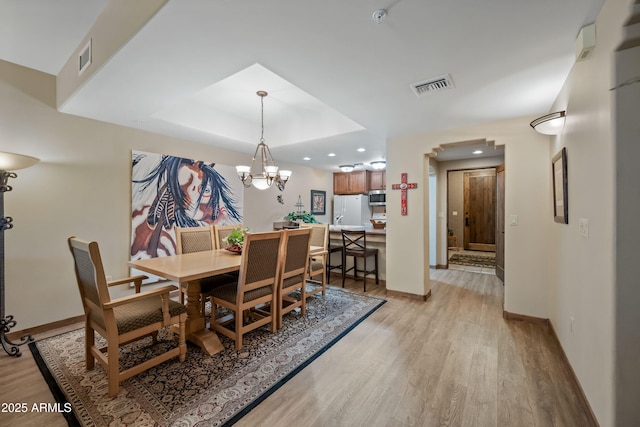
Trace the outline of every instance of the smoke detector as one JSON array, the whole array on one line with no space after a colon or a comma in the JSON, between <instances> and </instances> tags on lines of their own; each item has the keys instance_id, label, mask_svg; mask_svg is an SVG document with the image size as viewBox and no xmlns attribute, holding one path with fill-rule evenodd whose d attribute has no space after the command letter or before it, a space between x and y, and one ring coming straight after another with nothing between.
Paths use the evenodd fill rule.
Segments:
<instances>
[{"instance_id":1,"label":"smoke detector","mask_svg":"<svg viewBox=\"0 0 640 427\"><path fill-rule=\"evenodd\" d=\"M378 9L373 12L372 17L373 21L378 24L381 24L387 15L387 11L384 9Z\"/></svg>"}]
</instances>

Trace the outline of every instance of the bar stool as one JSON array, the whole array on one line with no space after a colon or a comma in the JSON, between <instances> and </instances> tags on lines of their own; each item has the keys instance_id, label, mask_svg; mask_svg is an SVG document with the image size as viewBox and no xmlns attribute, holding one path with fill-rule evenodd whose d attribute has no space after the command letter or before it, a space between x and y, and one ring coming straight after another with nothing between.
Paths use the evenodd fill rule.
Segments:
<instances>
[{"instance_id":1,"label":"bar stool","mask_svg":"<svg viewBox=\"0 0 640 427\"><path fill-rule=\"evenodd\" d=\"M338 265L333 265L331 262L331 254L335 252L340 252L340 259L342 260L343 256L342 255L343 249L343 245L329 245L327 260L326 265L327 270L326 274L327 278L327 283L330 284L330 274L331 270L338 269L342 270L342 262Z\"/></svg>"},{"instance_id":2,"label":"bar stool","mask_svg":"<svg viewBox=\"0 0 640 427\"><path fill-rule=\"evenodd\" d=\"M354 281L357 277L357 272L363 272L364 293L366 291L366 283L367 275L371 274L375 274L375 283L379 284L378 269L378 248L367 248L366 241L366 232L363 230L342 230L343 249L342 256L342 286L344 288L346 273L353 270L354 274ZM371 256L375 256L375 266L373 270L367 270L367 258ZM348 256L353 256L353 267L346 269L346 261ZM357 258L364 258L364 264L363 270L357 269Z\"/></svg>"}]
</instances>

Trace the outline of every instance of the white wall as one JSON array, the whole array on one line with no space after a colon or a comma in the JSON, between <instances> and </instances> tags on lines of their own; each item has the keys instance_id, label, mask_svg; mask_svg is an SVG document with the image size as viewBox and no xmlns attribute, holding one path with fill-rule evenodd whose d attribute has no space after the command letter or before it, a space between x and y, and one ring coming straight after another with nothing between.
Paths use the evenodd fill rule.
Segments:
<instances>
[{"instance_id":1,"label":"white wall","mask_svg":"<svg viewBox=\"0 0 640 427\"><path fill-rule=\"evenodd\" d=\"M387 171L386 175L387 189L387 201L386 205L387 219L387 289L425 297L430 292L429 275L429 234L428 230L429 212L425 207L428 203L429 194L428 187L428 159L420 155L423 151L417 150L412 144L401 141L389 141L387 145ZM401 180L401 173L408 173L408 183L418 183L418 188L407 190L407 215L402 217L400 206L400 190L391 189L393 184L399 184Z\"/></svg>"},{"instance_id":2,"label":"white wall","mask_svg":"<svg viewBox=\"0 0 640 427\"><path fill-rule=\"evenodd\" d=\"M548 157L548 139L532 130L528 124L535 116L514 119L440 132L392 140L387 143L387 180L389 184L398 183L402 172L408 172L409 182L419 182L419 188L428 187L428 182L422 179L426 175L424 169L426 164L417 153L428 153L441 144L478 139L494 140L497 145L505 145L506 180L505 197L505 212L508 218L511 214L519 216L519 226L508 227L505 234L505 311L543 318L549 318L548 293L548 275L545 267L548 263L549 229L552 222L550 182L550 165ZM409 265L425 265L428 255L428 211L424 206L428 192L409 190L409 216L401 217L399 208L400 198L399 191L389 190L388 195L387 211L388 223L387 246L388 251L387 276L387 288L424 296L430 289L428 273L424 268L405 268ZM446 242L446 221L438 221L438 240ZM440 191L437 212L446 212L446 192ZM414 237L426 235L426 240L422 241Z\"/></svg>"},{"instance_id":3,"label":"white wall","mask_svg":"<svg viewBox=\"0 0 640 427\"><path fill-rule=\"evenodd\" d=\"M14 228L5 232L6 244L6 301L7 313L15 316L19 330L83 314L66 239L72 235L99 242L107 274L117 278L128 275L127 262L130 242L131 156L132 149L212 161L222 164L234 165L247 162L252 154L240 153L60 113L54 109L55 80L52 76L0 61L0 151L16 152L41 158L41 162L30 168L17 171L18 177L10 182L14 190L5 194L5 214L14 218ZM294 210L299 194L308 211L311 189L326 190L329 201L332 194L332 174L297 165L280 164L294 171L292 178L283 193L275 188L263 191L247 189L244 196L244 223L254 231L270 231L273 221L279 221L287 213ZM284 195L285 205L280 205L276 199L277 194ZM328 221L329 215L318 219Z\"/></svg>"},{"instance_id":4,"label":"white wall","mask_svg":"<svg viewBox=\"0 0 640 427\"><path fill-rule=\"evenodd\" d=\"M610 0L604 5L596 22L597 44L590 58L574 65L552 109L554 111L567 109L566 127L559 136L551 139L549 159L563 147L567 147L569 225L553 224L550 260L550 319L570 362L601 425L606 426L613 425L614 385L615 257L615 146L612 120L613 52L621 40L621 27L630 9L628 0ZM589 219L589 237L580 236L578 227L579 218ZM637 114L638 99L633 107Z\"/></svg>"}]
</instances>

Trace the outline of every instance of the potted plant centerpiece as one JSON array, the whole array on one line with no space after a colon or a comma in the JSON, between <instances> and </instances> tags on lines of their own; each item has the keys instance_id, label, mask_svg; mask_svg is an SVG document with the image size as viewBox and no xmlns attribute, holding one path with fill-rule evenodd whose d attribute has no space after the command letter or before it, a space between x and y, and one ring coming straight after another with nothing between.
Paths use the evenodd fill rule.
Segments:
<instances>
[{"instance_id":1,"label":"potted plant centerpiece","mask_svg":"<svg viewBox=\"0 0 640 427\"><path fill-rule=\"evenodd\" d=\"M244 238L245 234L248 230L247 228L238 227L231 230L231 232L227 236L222 239L224 243L228 245L225 249L238 254L242 252L244 242Z\"/></svg>"},{"instance_id":2,"label":"potted plant centerpiece","mask_svg":"<svg viewBox=\"0 0 640 427\"><path fill-rule=\"evenodd\" d=\"M283 218L286 220L295 222L312 223L318 223L314 215L306 211L299 212L291 212Z\"/></svg>"}]
</instances>

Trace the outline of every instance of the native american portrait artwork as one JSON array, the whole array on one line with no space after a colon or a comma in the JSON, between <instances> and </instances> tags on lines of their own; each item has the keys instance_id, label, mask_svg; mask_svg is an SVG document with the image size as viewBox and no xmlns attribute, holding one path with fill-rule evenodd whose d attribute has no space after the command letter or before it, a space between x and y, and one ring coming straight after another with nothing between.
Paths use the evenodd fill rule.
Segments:
<instances>
[{"instance_id":1,"label":"native american portrait artwork","mask_svg":"<svg viewBox=\"0 0 640 427\"><path fill-rule=\"evenodd\" d=\"M141 259L176 254L175 235L175 227L193 227L213 224L222 225L230 225L242 222L242 202L243 190L242 183L236 177L235 168L230 166L160 154L132 151L132 212L131 259Z\"/></svg>"}]
</instances>

